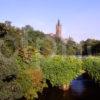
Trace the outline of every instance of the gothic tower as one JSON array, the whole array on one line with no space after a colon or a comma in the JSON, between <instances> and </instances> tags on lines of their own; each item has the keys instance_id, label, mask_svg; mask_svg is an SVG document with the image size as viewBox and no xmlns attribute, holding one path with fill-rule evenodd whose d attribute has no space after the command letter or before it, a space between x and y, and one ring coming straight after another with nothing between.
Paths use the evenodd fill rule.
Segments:
<instances>
[{"instance_id":1,"label":"gothic tower","mask_svg":"<svg viewBox=\"0 0 100 100\"><path fill-rule=\"evenodd\" d=\"M60 25L60 21L59 19L56 25L56 37L61 38L62 28L61 23Z\"/></svg>"}]
</instances>

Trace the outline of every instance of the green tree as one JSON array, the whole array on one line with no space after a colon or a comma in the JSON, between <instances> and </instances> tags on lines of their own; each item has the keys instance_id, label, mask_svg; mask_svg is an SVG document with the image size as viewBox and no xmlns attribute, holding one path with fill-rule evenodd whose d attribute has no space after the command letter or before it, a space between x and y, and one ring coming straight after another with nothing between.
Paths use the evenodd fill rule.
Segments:
<instances>
[{"instance_id":1,"label":"green tree","mask_svg":"<svg viewBox=\"0 0 100 100\"><path fill-rule=\"evenodd\" d=\"M99 47L100 43L100 41L98 40L92 39L88 39L85 41L81 41L80 43L82 46L82 54L85 55L95 55L100 53Z\"/></svg>"},{"instance_id":2,"label":"green tree","mask_svg":"<svg viewBox=\"0 0 100 100\"><path fill-rule=\"evenodd\" d=\"M7 28L5 24L4 23L0 23L0 38L4 37L7 33Z\"/></svg>"},{"instance_id":3,"label":"green tree","mask_svg":"<svg viewBox=\"0 0 100 100\"><path fill-rule=\"evenodd\" d=\"M3 100L12 100L20 98L23 96L22 94L20 85L18 84L16 80L17 80L18 71L18 67L16 65L14 60L8 61L10 60L2 59L2 57L0 57L0 99Z\"/></svg>"},{"instance_id":4,"label":"green tree","mask_svg":"<svg viewBox=\"0 0 100 100\"><path fill-rule=\"evenodd\" d=\"M66 46L66 54L69 55L76 55L77 54L78 46L76 42L71 38L70 37L67 41Z\"/></svg>"},{"instance_id":5,"label":"green tree","mask_svg":"<svg viewBox=\"0 0 100 100\"><path fill-rule=\"evenodd\" d=\"M58 55L65 55L66 53L65 54L66 48L65 43L60 39L62 38L54 37L55 43L56 43L55 48L56 49L55 54Z\"/></svg>"},{"instance_id":6,"label":"green tree","mask_svg":"<svg viewBox=\"0 0 100 100\"><path fill-rule=\"evenodd\" d=\"M40 53L45 56L49 56L54 54L55 50L55 45L53 44L55 44L53 40L50 38L46 38L46 37L41 41L40 46Z\"/></svg>"},{"instance_id":7,"label":"green tree","mask_svg":"<svg viewBox=\"0 0 100 100\"><path fill-rule=\"evenodd\" d=\"M36 51L31 47L33 46L29 46L27 47L20 50L22 51L19 51L19 54L16 60L17 64L19 68L19 73L18 78L17 80L21 87L23 95L27 100L33 100L36 96L37 98L37 92L42 90L44 84L43 81L43 77L42 72L40 68L41 55Z\"/></svg>"}]
</instances>

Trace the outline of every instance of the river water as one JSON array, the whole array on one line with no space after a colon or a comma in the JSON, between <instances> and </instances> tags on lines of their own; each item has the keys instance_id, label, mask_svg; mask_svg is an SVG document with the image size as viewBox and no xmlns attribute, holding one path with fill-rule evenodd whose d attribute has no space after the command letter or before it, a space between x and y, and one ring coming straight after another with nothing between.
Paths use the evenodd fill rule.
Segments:
<instances>
[{"instance_id":1,"label":"river water","mask_svg":"<svg viewBox=\"0 0 100 100\"><path fill-rule=\"evenodd\" d=\"M48 88L44 88L43 92L42 93L38 93L39 98L35 100L100 100L100 89L99 84L96 83L92 80L90 78L85 72L84 74L78 77L77 79L73 80L68 91L65 91L65 92L61 90L57 87L53 87L51 86Z\"/></svg>"}]
</instances>

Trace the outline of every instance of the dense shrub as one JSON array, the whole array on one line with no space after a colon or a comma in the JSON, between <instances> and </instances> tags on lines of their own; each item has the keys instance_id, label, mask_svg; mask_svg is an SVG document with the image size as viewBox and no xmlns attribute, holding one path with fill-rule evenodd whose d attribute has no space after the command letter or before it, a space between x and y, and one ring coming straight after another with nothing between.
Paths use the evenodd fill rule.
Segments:
<instances>
[{"instance_id":1,"label":"dense shrub","mask_svg":"<svg viewBox=\"0 0 100 100\"><path fill-rule=\"evenodd\" d=\"M42 70L41 70L39 65L41 57L38 52L33 50L32 47L28 46L30 47L27 47L20 50L22 51L20 51L18 56L16 62L19 68L19 74L17 80L17 81L20 85L22 90L23 96L28 100L33 100L33 98L37 96L37 92L42 90L43 85L44 85L43 81L43 77Z\"/></svg>"},{"instance_id":2,"label":"dense shrub","mask_svg":"<svg viewBox=\"0 0 100 100\"><path fill-rule=\"evenodd\" d=\"M50 81L53 86L60 86L65 84L69 85L72 80L82 73L82 61L79 59L75 57L70 57L56 56L52 56L54 57L49 57L44 59L41 64L42 69L44 74L45 79L51 80Z\"/></svg>"},{"instance_id":3,"label":"dense shrub","mask_svg":"<svg viewBox=\"0 0 100 100\"><path fill-rule=\"evenodd\" d=\"M4 42L1 47L1 50L0 50L3 55L8 58L13 55L13 54L15 51L14 41L10 40L4 40Z\"/></svg>"},{"instance_id":4,"label":"dense shrub","mask_svg":"<svg viewBox=\"0 0 100 100\"><path fill-rule=\"evenodd\" d=\"M26 46L28 47L22 48L19 49L19 52L18 56L19 56L17 60L19 60L19 63L23 65L21 66L25 66L24 67L28 65L28 66L32 66L37 67L35 66L39 67L41 59L42 59L42 57L38 51L31 46Z\"/></svg>"},{"instance_id":5,"label":"dense shrub","mask_svg":"<svg viewBox=\"0 0 100 100\"><path fill-rule=\"evenodd\" d=\"M43 86L43 82L42 84L43 78L42 71L39 69L30 67L29 69L29 67L23 70L22 68L22 72L20 69L20 72L17 78L17 82L20 86L21 87L21 91L19 92L22 92L23 96L28 100L33 100L36 96L37 98L37 92L42 90Z\"/></svg>"},{"instance_id":6,"label":"dense shrub","mask_svg":"<svg viewBox=\"0 0 100 100\"><path fill-rule=\"evenodd\" d=\"M4 61L4 60L0 58L0 100L14 100L21 97L22 95L21 89L19 84L18 84L16 80L18 73L18 68L14 62L6 61Z\"/></svg>"},{"instance_id":7,"label":"dense shrub","mask_svg":"<svg viewBox=\"0 0 100 100\"><path fill-rule=\"evenodd\" d=\"M29 70L28 68L25 72L28 77L29 75L29 77L32 82L32 87L31 85L30 90L29 88L25 96L29 98L30 95L32 99L33 100L34 97L37 97L37 92L40 92L42 90L43 86L43 75L41 70L36 68L35 69L31 68ZM29 100L31 100L30 98Z\"/></svg>"},{"instance_id":8,"label":"dense shrub","mask_svg":"<svg viewBox=\"0 0 100 100\"><path fill-rule=\"evenodd\" d=\"M91 77L97 81L99 81L100 83L100 57L93 57L91 56L86 58L83 60L84 64L83 62L84 66L83 64L85 70L86 70Z\"/></svg>"}]
</instances>

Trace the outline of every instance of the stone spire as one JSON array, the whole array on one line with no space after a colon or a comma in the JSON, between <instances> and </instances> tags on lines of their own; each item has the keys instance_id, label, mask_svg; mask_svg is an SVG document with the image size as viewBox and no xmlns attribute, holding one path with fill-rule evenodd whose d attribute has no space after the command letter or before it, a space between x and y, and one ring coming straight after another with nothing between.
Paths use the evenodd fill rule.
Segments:
<instances>
[{"instance_id":1,"label":"stone spire","mask_svg":"<svg viewBox=\"0 0 100 100\"><path fill-rule=\"evenodd\" d=\"M61 38L62 28L61 23L60 25L60 21L59 19L56 25L56 37Z\"/></svg>"}]
</instances>

